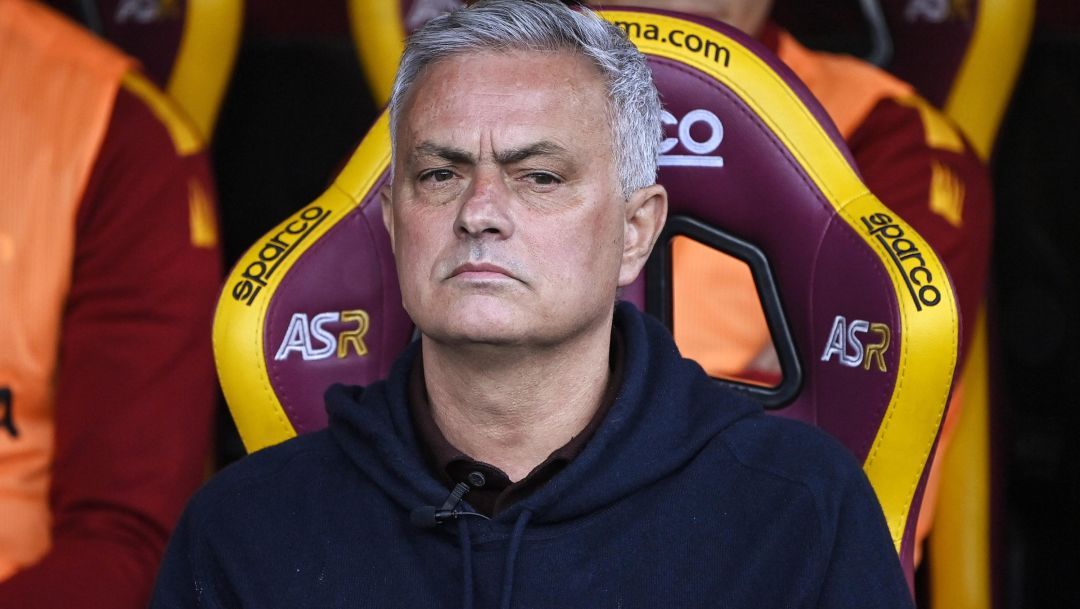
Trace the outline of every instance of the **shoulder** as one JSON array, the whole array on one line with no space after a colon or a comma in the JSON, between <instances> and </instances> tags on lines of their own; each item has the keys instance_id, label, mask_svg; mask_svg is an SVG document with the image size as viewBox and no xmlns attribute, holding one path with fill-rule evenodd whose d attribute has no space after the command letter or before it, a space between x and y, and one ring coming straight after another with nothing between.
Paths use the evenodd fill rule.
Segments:
<instances>
[{"instance_id":1,"label":"shoulder","mask_svg":"<svg viewBox=\"0 0 1080 609\"><path fill-rule=\"evenodd\" d=\"M345 457L326 431L322 430L294 438L251 454L230 465L210 479L189 502L186 516L196 528L215 527L233 522L243 522L257 513L262 519L272 518L275 513L291 513L293 505L312 497L314 492L321 492L334 486L342 476L353 472L346 462Z\"/></svg>"},{"instance_id":2,"label":"shoulder","mask_svg":"<svg viewBox=\"0 0 1080 609\"><path fill-rule=\"evenodd\" d=\"M160 132L171 144L177 156L188 156L202 150L204 146L203 138L194 124L174 100L161 90L143 74L136 70L128 70L121 79L116 108L113 119L114 124L134 124Z\"/></svg>"},{"instance_id":3,"label":"shoulder","mask_svg":"<svg viewBox=\"0 0 1080 609\"><path fill-rule=\"evenodd\" d=\"M216 195L202 139L179 108L163 93L138 72L128 71L121 81L101 145L84 191L77 222L81 234L102 233L113 239L120 237L128 242L154 234L155 243L147 243L149 249L160 252L168 245L171 251L203 252L216 257L218 238Z\"/></svg>"},{"instance_id":4,"label":"shoulder","mask_svg":"<svg viewBox=\"0 0 1080 609\"><path fill-rule=\"evenodd\" d=\"M770 415L761 414L740 419L716 439L728 451L740 467L759 476L768 478L804 491L813 497L818 509L826 509L841 497L853 480L865 479L860 465L850 451L831 436L816 428L801 422Z\"/></svg>"}]
</instances>

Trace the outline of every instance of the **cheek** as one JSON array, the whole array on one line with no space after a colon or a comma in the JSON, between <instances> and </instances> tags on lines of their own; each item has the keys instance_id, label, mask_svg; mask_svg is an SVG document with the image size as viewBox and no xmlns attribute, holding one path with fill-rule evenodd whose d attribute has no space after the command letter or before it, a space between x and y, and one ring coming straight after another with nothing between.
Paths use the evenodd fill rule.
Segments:
<instances>
[{"instance_id":1,"label":"cheek","mask_svg":"<svg viewBox=\"0 0 1080 609\"><path fill-rule=\"evenodd\" d=\"M409 289L414 285L422 284L428 278L432 255L429 250L433 240L429 229L421 223L406 221L399 219L395 226L396 232L396 250L395 255L399 278L403 290Z\"/></svg>"},{"instance_id":2,"label":"cheek","mask_svg":"<svg viewBox=\"0 0 1080 609\"><path fill-rule=\"evenodd\" d=\"M566 276L598 285L611 281L616 281L617 269L622 257L622 225L619 219L611 214L590 214L571 223L565 223L553 229L553 233L560 237L547 247L548 251L553 252L551 259L558 262L557 272L561 275Z\"/></svg>"}]
</instances>

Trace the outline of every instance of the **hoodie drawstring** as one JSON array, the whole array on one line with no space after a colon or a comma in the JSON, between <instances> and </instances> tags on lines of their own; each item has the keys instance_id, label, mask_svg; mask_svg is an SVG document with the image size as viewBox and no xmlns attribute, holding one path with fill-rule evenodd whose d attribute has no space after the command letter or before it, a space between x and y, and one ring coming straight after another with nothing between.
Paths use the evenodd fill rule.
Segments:
<instances>
[{"instance_id":1,"label":"hoodie drawstring","mask_svg":"<svg viewBox=\"0 0 1080 609\"><path fill-rule=\"evenodd\" d=\"M466 518L459 518L458 523L459 543L462 554L463 584L463 596L462 605L463 609L473 609L474 605L474 596L472 566L472 550L471 535Z\"/></svg>"},{"instance_id":2,"label":"hoodie drawstring","mask_svg":"<svg viewBox=\"0 0 1080 609\"><path fill-rule=\"evenodd\" d=\"M504 577L500 605L500 609L509 609L513 591L514 575L514 568L524 530L533 513L528 510L523 510L515 523L506 557L504 572Z\"/></svg>"}]
</instances>

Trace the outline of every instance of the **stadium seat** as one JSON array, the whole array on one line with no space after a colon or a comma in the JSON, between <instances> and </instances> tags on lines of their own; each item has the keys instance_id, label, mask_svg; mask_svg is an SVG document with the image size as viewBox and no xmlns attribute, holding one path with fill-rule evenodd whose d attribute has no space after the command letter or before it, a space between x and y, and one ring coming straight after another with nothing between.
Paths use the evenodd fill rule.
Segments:
<instances>
[{"instance_id":1,"label":"stadium seat","mask_svg":"<svg viewBox=\"0 0 1080 609\"><path fill-rule=\"evenodd\" d=\"M758 397L772 413L811 422L838 437L861 460L883 506L892 536L911 581L914 525L927 466L951 388L957 352L958 314L951 284L937 256L903 220L890 213L862 184L846 149L827 116L789 70L755 42L727 27L662 12L607 10L600 14L623 27L648 57L664 102L668 138L664 140L659 180L671 193L668 226L643 276L622 295L671 325L671 238L684 235L740 259L752 269L781 364L783 379L773 388L718 380ZM246 447L252 451L327 425L321 393L332 382L364 384L385 376L391 361L413 336L413 327L401 307L394 267L379 208L378 191L387 182L390 156L388 120L381 116L330 189L254 244L229 275L217 312L214 330L215 355L223 388Z\"/></svg>"}]
</instances>

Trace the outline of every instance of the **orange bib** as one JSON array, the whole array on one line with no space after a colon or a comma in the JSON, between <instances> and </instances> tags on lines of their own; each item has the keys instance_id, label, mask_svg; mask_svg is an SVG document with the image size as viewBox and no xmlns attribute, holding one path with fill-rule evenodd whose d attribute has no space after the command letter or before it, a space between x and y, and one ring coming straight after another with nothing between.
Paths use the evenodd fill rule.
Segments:
<instances>
[{"instance_id":1,"label":"orange bib","mask_svg":"<svg viewBox=\"0 0 1080 609\"><path fill-rule=\"evenodd\" d=\"M107 128L121 78L133 62L49 10L24 0L0 0L0 293L0 389L9 390L0 409L0 433L0 581L37 560L48 550L50 525L48 493L53 444L53 417L51 400L63 308L70 280L78 207Z\"/></svg>"}]
</instances>

